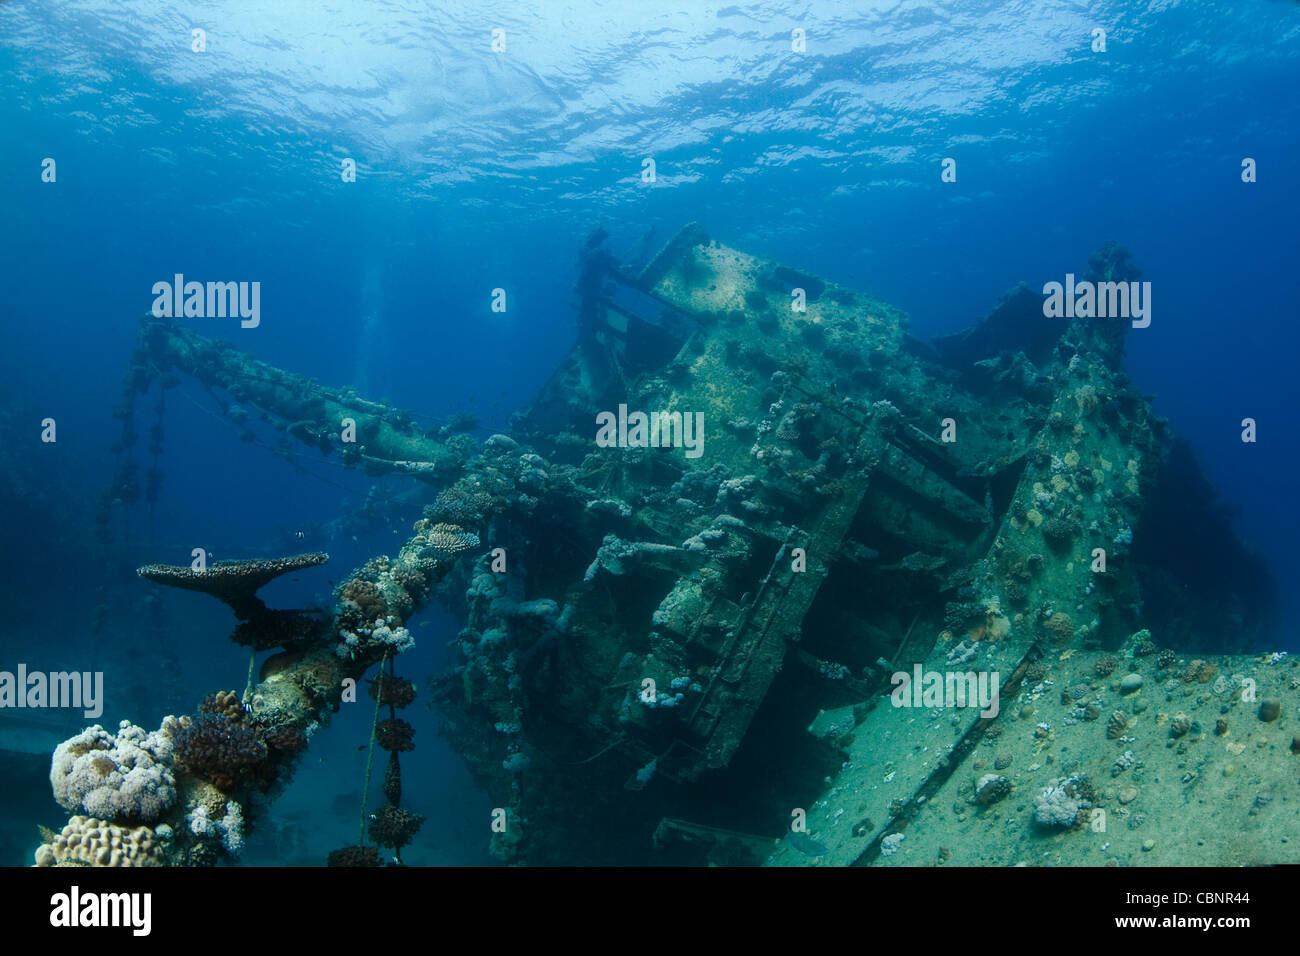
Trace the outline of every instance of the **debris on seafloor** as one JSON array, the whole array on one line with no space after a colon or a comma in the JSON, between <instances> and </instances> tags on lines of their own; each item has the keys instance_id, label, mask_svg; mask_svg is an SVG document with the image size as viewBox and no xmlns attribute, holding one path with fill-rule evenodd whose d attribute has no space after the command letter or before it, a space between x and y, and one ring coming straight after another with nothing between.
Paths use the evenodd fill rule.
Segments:
<instances>
[{"instance_id":1,"label":"debris on seafloor","mask_svg":"<svg viewBox=\"0 0 1300 956\"><path fill-rule=\"evenodd\" d=\"M908 334L906 316L879 300L720 244L690 225L635 276L625 271L594 236L581 255L577 344L507 434L477 442L458 427L420 428L410 415L272 367L167 320L143 320L128 389L142 390L154 376L187 374L296 439L374 473L408 473L433 500L396 558L375 558L337 588L338 603L318 628L240 641L286 648L263 666L254 733L324 721L339 684L412 643L404 624L435 594L462 618L455 667L431 687L447 738L513 825L493 835L493 852L516 863L761 862L783 865L1088 862L1293 861L1300 841L1268 844L1267 832L1231 851L1209 829L1196 850L1196 814L1165 812L1197 792L1263 826L1274 810L1242 795L1258 779L1281 793L1295 727L1293 661L1270 666L1240 653L1261 650L1274 599L1269 575L1234 537L1185 450L1122 371L1124 324L1044 318L1041 299L1022 285L968 332L927 345ZM1127 251L1111 244L1088 263L1093 282L1135 278ZM285 778L277 765L240 771L239 794ZM1217 556L1213 578L1184 552L1187 528ZM178 795L172 816L200 802L212 818L225 803L197 789ZM1239 740L1216 721L1245 706L1259 713ZM1266 708L1243 700L1245 682L1279 701ZM210 838L184 859L211 859L221 848ZM806 808L807 831L789 831L793 809ZM355 427L355 443L336 439L341 419Z\"/></svg>"}]
</instances>

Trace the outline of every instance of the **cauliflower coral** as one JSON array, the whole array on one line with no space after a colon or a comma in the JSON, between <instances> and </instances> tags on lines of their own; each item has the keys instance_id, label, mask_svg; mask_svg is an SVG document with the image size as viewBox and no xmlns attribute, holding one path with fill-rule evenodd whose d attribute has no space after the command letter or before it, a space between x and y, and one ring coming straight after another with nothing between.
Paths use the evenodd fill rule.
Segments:
<instances>
[{"instance_id":1,"label":"cauliflower coral","mask_svg":"<svg viewBox=\"0 0 1300 956\"><path fill-rule=\"evenodd\" d=\"M97 724L59 745L53 755L50 778L55 800L67 810L115 822L153 822L172 806L176 799L175 779L171 769L171 728L176 719L168 717L159 731L149 732L124 720L115 736Z\"/></svg>"}]
</instances>

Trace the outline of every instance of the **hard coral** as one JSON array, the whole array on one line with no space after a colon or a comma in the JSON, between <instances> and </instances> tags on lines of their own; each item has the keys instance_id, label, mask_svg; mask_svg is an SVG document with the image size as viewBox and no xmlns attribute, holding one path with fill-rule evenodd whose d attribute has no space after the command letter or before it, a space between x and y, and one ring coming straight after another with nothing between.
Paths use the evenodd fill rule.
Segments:
<instances>
[{"instance_id":1,"label":"hard coral","mask_svg":"<svg viewBox=\"0 0 1300 956\"><path fill-rule=\"evenodd\" d=\"M391 718L380 722L376 727L375 735L377 743L384 749L390 751L409 751L414 749L413 737L415 732L414 728L407 722L399 718Z\"/></svg>"},{"instance_id":2,"label":"hard coral","mask_svg":"<svg viewBox=\"0 0 1300 956\"><path fill-rule=\"evenodd\" d=\"M342 602L352 602L360 611L359 621L365 623L384 619L388 612L383 595L375 583L360 577L354 577L346 582L337 594Z\"/></svg>"},{"instance_id":3,"label":"hard coral","mask_svg":"<svg viewBox=\"0 0 1300 956\"><path fill-rule=\"evenodd\" d=\"M429 587L429 579L418 568L407 565L401 565L393 570L392 575L393 581L410 596L417 600L422 600L426 597Z\"/></svg>"},{"instance_id":4,"label":"hard coral","mask_svg":"<svg viewBox=\"0 0 1300 956\"><path fill-rule=\"evenodd\" d=\"M1073 539L1077 537L1080 531L1078 522L1069 517L1062 515L1057 515L1049 518L1042 524L1042 532L1046 541L1052 546L1059 549L1068 546Z\"/></svg>"},{"instance_id":5,"label":"hard coral","mask_svg":"<svg viewBox=\"0 0 1300 956\"><path fill-rule=\"evenodd\" d=\"M308 553L294 556L265 560L222 561L202 569L187 566L148 565L138 569L137 574L155 583L207 593L229 605L240 620L246 620L267 609L255 592L274 578L304 568L321 564L329 559L326 553Z\"/></svg>"},{"instance_id":6,"label":"hard coral","mask_svg":"<svg viewBox=\"0 0 1300 956\"><path fill-rule=\"evenodd\" d=\"M355 659L357 654L372 654L381 649L386 653L401 653L415 646L415 642L408 629L397 623L390 625L376 622L373 627L359 627L355 631L343 630L339 632L340 642L334 646L335 654L341 658Z\"/></svg>"},{"instance_id":7,"label":"hard coral","mask_svg":"<svg viewBox=\"0 0 1300 956\"><path fill-rule=\"evenodd\" d=\"M1195 659L1189 662L1182 678L1183 683L1208 683L1218 674L1217 666L1202 659Z\"/></svg>"},{"instance_id":8,"label":"hard coral","mask_svg":"<svg viewBox=\"0 0 1300 956\"><path fill-rule=\"evenodd\" d=\"M448 488L440 493L434 503L425 509L425 517L435 524L442 523L473 527L480 525L496 506L493 496L484 490L461 483Z\"/></svg>"},{"instance_id":9,"label":"hard coral","mask_svg":"<svg viewBox=\"0 0 1300 956\"><path fill-rule=\"evenodd\" d=\"M416 696L415 686L407 679L383 674L379 674L376 678L369 682L368 692L372 698L377 698L381 705L403 708L412 703Z\"/></svg>"},{"instance_id":10,"label":"hard coral","mask_svg":"<svg viewBox=\"0 0 1300 956\"><path fill-rule=\"evenodd\" d=\"M1033 818L1036 824L1044 828L1073 826L1077 820L1081 810L1089 808L1092 804L1085 797L1080 778L1076 777L1054 779L1035 799Z\"/></svg>"},{"instance_id":11,"label":"hard coral","mask_svg":"<svg viewBox=\"0 0 1300 956\"><path fill-rule=\"evenodd\" d=\"M321 636L324 631L323 621L313 615L277 609L259 612L246 621L241 621L232 633L230 638L237 644L250 647L260 651L276 648L295 648Z\"/></svg>"},{"instance_id":12,"label":"hard coral","mask_svg":"<svg viewBox=\"0 0 1300 956\"><path fill-rule=\"evenodd\" d=\"M191 832L196 836L210 839L213 843L218 842L229 855L237 855L242 851L244 844L244 822L242 806L237 802L232 800L225 803L224 810L218 810L223 814L218 820L204 803L193 808L187 816Z\"/></svg>"},{"instance_id":13,"label":"hard coral","mask_svg":"<svg viewBox=\"0 0 1300 956\"><path fill-rule=\"evenodd\" d=\"M212 714L201 714L177 734L174 746L174 754L178 768L207 780L224 792L231 791L245 774L266 758L267 748L250 729L234 723L223 716Z\"/></svg>"},{"instance_id":14,"label":"hard coral","mask_svg":"<svg viewBox=\"0 0 1300 956\"><path fill-rule=\"evenodd\" d=\"M326 655L313 655L296 662L292 660L286 662L286 666L292 666L293 682L311 698L314 707L328 701L333 702L338 700L342 684L343 676L337 656L332 653Z\"/></svg>"},{"instance_id":15,"label":"hard coral","mask_svg":"<svg viewBox=\"0 0 1300 956\"><path fill-rule=\"evenodd\" d=\"M1065 612L1057 611L1043 621L1042 626L1049 638L1059 645L1067 642L1073 637L1075 629L1072 618Z\"/></svg>"},{"instance_id":16,"label":"hard coral","mask_svg":"<svg viewBox=\"0 0 1300 956\"><path fill-rule=\"evenodd\" d=\"M145 826L138 826L130 829L116 826L105 820L77 815L72 817L59 834L53 836L35 851L35 863L38 867L61 866L95 866L138 867L163 865L162 844L153 830Z\"/></svg>"},{"instance_id":17,"label":"hard coral","mask_svg":"<svg viewBox=\"0 0 1300 956\"><path fill-rule=\"evenodd\" d=\"M305 749L308 743L306 735L303 730L291 725L285 725L267 731L262 737L269 749L282 754L290 754L299 752Z\"/></svg>"},{"instance_id":18,"label":"hard coral","mask_svg":"<svg viewBox=\"0 0 1300 956\"><path fill-rule=\"evenodd\" d=\"M370 846L350 846L329 852L327 866L332 867L378 867L382 865L379 858L378 848Z\"/></svg>"},{"instance_id":19,"label":"hard coral","mask_svg":"<svg viewBox=\"0 0 1300 956\"><path fill-rule=\"evenodd\" d=\"M396 806L400 804L402 792L401 773L398 753L395 751L390 753L390 757L385 770L382 791L385 797L392 805Z\"/></svg>"},{"instance_id":20,"label":"hard coral","mask_svg":"<svg viewBox=\"0 0 1300 956\"><path fill-rule=\"evenodd\" d=\"M1079 388L1075 393L1074 397L1080 411L1086 414L1094 410L1098 404L1098 393L1092 385L1088 384Z\"/></svg>"},{"instance_id":21,"label":"hard coral","mask_svg":"<svg viewBox=\"0 0 1300 956\"><path fill-rule=\"evenodd\" d=\"M945 629L949 630L956 634L965 634L971 629L982 623L986 615L986 610L983 605L976 602L949 602L945 608L944 621Z\"/></svg>"},{"instance_id":22,"label":"hard coral","mask_svg":"<svg viewBox=\"0 0 1300 956\"><path fill-rule=\"evenodd\" d=\"M1007 777L997 774L985 774L977 783L975 787L975 801L981 805L988 806L1005 798L1012 790L1011 784Z\"/></svg>"},{"instance_id":23,"label":"hard coral","mask_svg":"<svg viewBox=\"0 0 1300 956\"><path fill-rule=\"evenodd\" d=\"M242 723L246 715L240 696L234 691L216 691L205 696L198 709L200 713L220 715L235 723Z\"/></svg>"},{"instance_id":24,"label":"hard coral","mask_svg":"<svg viewBox=\"0 0 1300 956\"><path fill-rule=\"evenodd\" d=\"M391 806L386 806L372 816L370 829L371 837L380 845L399 849L409 843L424 821L423 815L407 810Z\"/></svg>"},{"instance_id":25,"label":"hard coral","mask_svg":"<svg viewBox=\"0 0 1300 956\"><path fill-rule=\"evenodd\" d=\"M420 557L441 558L453 557L469 549L478 547L480 543L478 536L454 524L441 523L434 526L425 534L429 545L420 552Z\"/></svg>"}]
</instances>

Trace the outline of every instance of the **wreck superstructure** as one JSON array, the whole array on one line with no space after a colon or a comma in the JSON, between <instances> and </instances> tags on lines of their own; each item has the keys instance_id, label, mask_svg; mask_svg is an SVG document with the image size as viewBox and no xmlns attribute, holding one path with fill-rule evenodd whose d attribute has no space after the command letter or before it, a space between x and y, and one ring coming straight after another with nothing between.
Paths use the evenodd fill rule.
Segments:
<instances>
[{"instance_id":1,"label":"wreck superstructure","mask_svg":"<svg viewBox=\"0 0 1300 956\"><path fill-rule=\"evenodd\" d=\"M434 591L463 617L458 665L433 688L446 736L511 822L493 841L500 858L521 863L733 862L868 862L892 855L896 836L976 751L993 718L972 707L953 710L937 725L889 703L893 675L915 667L995 672L1005 707L1048 656L1087 660L1136 646L1131 636L1145 628L1169 648L1206 646L1230 619L1240 648L1260 644L1269 613L1269 582L1201 496L1179 484L1175 501L1166 464L1175 440L1122 370L1123 323L1044 318L1040 298L1021 286L969 332L930 344L914 338L897 308L808 274L731 249L689 225L635 276L622 269L595 234L581 255L577 343L531 406L481 444L452 427L424 430L404 413L269 366L163 319L143 321L130 389L178 372L275 422L285 435L374 472L403 472L426 484L432 503L396 562L359 579L404 572L402 599L385 601L400 627ZM898 754L887 787L865 787L845 820L836 815L802 845L769 842L839 774L872 762L873 744ZM1144 526L1175 527L1170 508L1204 530L1241 572L1221 591L1190 593L1175 541L1144 545ZM596 444L598 416L636 414L702 422L702 454L621 430L624 448ZM333 642L349 609L342 602L318 632L290 634L278 681L300 660L338 660L300 642ZM1124 250L1111 246L1094 255L1088 274L1099 281L1135 277ZM449 529L477 537L478 551L440 551L435 538ZM327 671L333 682L379 659L375 649ZM327 687L299 705L317 715L331 696ZM357 440L338 438L346 420Z\"/></svg>"}]
</instances>

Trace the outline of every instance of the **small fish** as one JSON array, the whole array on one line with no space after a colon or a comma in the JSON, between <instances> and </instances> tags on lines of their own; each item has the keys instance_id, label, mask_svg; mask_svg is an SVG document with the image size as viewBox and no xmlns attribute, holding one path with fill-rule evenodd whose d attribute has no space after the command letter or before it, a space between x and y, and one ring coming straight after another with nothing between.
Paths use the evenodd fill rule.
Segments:
<instances>
[{"instance_id":1,"label":"small fish","mask_svg":"<svg viewBox=\"0 0 1300 956\"><path fill-rule=\"evenodd\" d=\"M828 851L828 847L800 832L791 831L786 834L789 842L796 850L805 855L813 857L824 856Z\"/></svg>"},{"instance_id":2,"label":"small fish","mask_svg":"<svg viewBox=\"0 0 1300 956\"><path fill-rule=\"evenodd\" d=\"M297 530L295 533L295 537L299 540L305 539L306 535L303 530Z\"/></svg>"}]
</instances>

